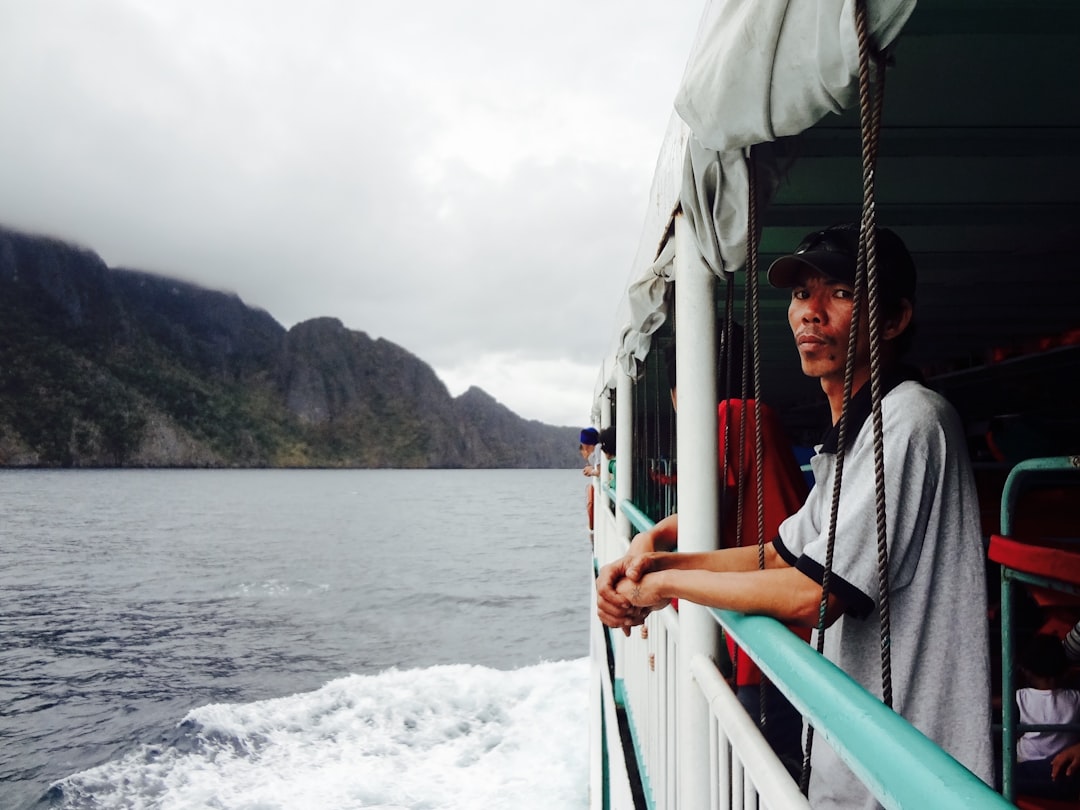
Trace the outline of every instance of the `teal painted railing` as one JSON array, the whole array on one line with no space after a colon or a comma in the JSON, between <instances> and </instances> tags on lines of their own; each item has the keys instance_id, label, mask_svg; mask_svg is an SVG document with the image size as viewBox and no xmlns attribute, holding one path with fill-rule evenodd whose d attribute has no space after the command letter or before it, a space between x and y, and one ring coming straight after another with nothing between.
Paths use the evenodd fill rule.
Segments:
<instances>
[{"instance_id":1,"label":"teal painted railing","mask_svg":"<svg viewBox=\"0 0 1080 810\"><path fill-rule=\"evenodd\" d=\"M927 810L954 810L959 807L1008 808L1013 806L858 683L776 621L765 617L713 610L721 623L755 660L772 681L867 786L885 807Z\"/></svg>"},{"instance_id":2,"label":"teal painted railing","mask_svg":"<svg viewBox=\"0 0 1080 810\"><path fill-rule=\"evenodd\" d=\"M1057 457L1033 458L1019 462L1011 470L1004 485L1000 510L1001 532L1002 536L1013 536L1013 524L1018 498L1032 481L1051 479L1051 483L1055 476L1069 476L1080 471L1080 456L1055 456Z\"/></svg>"},{"instance_id":3,"label":"teal painted railing","mask_svg":"<svg viewBox=\"0 0 1080 810\"><path fill-rule=\"evenodd\" d=\"M628 501L623 501L620 505L621 510L628 519L633 527L639 532L643 532L653 527L655 523L649 516L632 503Z\"/></svg>"},{"instance_id":4,"label":"teal painted railing","mask_svg":"<svg viewBox=\"0 0 1080 810\"><path fill-rule=\"evenodd\" d=\"M730 611L712 610L714 616L759 665L763 671L839 755L885 807L900 810L954 810L959 807L1014 808L1006 800L869 692L778 622L766 617L745 615ZM655 523L633 504L624 501L619 507L638 531L648 530Z\"/></svg>"}]
</instances>

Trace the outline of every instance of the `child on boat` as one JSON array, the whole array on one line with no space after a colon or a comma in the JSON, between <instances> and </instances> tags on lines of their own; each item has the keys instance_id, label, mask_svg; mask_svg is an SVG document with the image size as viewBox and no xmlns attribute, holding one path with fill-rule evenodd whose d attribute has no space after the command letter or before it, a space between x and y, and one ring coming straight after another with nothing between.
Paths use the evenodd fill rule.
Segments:
<instances>
[{"instance_id":1,"label":"child on boat","mask_svg":"<svg viewBox=\"0 0 1080 810\"><path fill-rule=\"evenodd\" d=\"M1042 633L1034 636L1020 652L1019 667L1028 685L1017 690L1016 697L1020 724L1064 724L1080 722L1080 691L1063 686L1068 663L1061 640L1051 634ZM1070 777L1060 774L1054 780L1051 764L1055 756L1080 740L1080 732L1068 729L1028 730L1017 740L1016 788L1020 795L1060 798L1077 798L1080 774Z\"/></svg>"}]
</instances>

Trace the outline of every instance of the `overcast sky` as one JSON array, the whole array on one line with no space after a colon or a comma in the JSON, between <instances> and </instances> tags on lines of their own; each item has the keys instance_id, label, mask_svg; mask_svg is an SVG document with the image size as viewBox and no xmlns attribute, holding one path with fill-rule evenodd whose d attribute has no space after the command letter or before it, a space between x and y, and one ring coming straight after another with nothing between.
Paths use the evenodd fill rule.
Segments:
<instances>
[{"instance_id":1,"label":"overcast sky","mask_svg":"<svg viewBox=\"0 0 1080 810\"><path fill-rule=\"evenodd\" d=\"M73 241L97 252L108 265L141 269L232 292L288 327L312 317L336 316L349 328L395 342L431 365L455 395L476 384L521 416L554 424L586 424L600 360L610 341L615 310L638 244L652 173L702 7L700 0L547 0L536 3L331 0L0 0L0 224Z\"/></svg>"}]
</instances>

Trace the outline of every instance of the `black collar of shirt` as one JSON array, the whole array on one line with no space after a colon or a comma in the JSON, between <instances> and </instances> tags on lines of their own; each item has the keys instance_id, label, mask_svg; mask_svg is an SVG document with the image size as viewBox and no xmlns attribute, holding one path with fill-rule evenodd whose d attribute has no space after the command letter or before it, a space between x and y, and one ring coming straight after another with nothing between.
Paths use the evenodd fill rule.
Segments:
<instances>
[{"instance_id":1,"label":"black collar of shirt","mask_svg":"<svg viewBox=\"0 0 1080 810\"><path fill-rule=\"evenodd\" d=\"M846 435L850 438L856 436L871 413L871 385L868 380L852 398L848 407ZM881 375L882 398L902 382L913 380L923 383L923 377L918 370L910 366L899 365ZM839 423L830 427L824 437L819 452L836 454L839 444Z\"/></svg>"}]
</instances>

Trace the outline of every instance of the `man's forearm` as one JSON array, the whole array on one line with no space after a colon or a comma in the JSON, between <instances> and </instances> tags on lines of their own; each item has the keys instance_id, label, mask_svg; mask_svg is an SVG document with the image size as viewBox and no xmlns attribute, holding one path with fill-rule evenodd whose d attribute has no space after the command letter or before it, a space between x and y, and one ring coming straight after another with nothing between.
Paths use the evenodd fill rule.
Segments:
<instances>
[{"instance_id":1,"label":"man's forearm","mask_svg":"<svg viewBox=\"0 0 1080 810\"><path fill-rule=\"evenodd\" d=\"M754 571L759 568L758 550L755 545L701 552L682 552L660 555L657 567L667 569L694 569L715 572L741 572ZM788 567L771 544L765 547L765 569Z\"/></svg>"},{"instance_id":2,"label":"man's forearm","mask_svg":"<svg viewBox=\"0 0 1080 810\"><path fill-rule=\"evenodd\" d=\"M676 547L678 533L677 514L672 514L662 519L649 529L636 535L630 543L627 554L633 556L658 551L671 551Z\"/></svg>"},{"instance_id":3,"label":"man's forearm","mask_svg":"<svg viewBox=\"0 0 1080 810\"><path fill-rule=\"evenodd\" d=\"M703 570L699 568L666 568L647 576L659 578L654 586L657 593L666 600L676 598L711 607L773 617L789 624L812 627L817 624L822 591L819 584L796 569L788 567L763 570L725 571ZM839 605L830 597L829 623L839 612Z\"/></svg>"}]
</instances>

